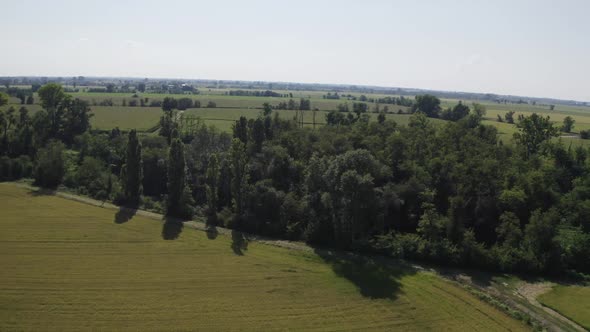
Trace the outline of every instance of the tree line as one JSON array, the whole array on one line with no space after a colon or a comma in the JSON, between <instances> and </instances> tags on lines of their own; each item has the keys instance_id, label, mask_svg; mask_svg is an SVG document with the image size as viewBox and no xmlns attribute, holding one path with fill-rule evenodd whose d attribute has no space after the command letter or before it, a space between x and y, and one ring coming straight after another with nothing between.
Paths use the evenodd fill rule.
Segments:
<instances>
[{"instance_id":1,"label":"tree line","mask_svg":"<svg viewBox=\"0 0 590 332\"><path fill-rule=\"evenodd\" d=\"M552 139L559 134L549 118L535 114L521 119L511 145L501 143L496 128L481 123L486 108L462 103L443 111L436 97L424 95L414 97L409 123L401 125L382 116L371 122L365 111L349 112L351 121L330 121L320 129L304 128L295 121L281 118L270 107L254 119L239 118L229 134L199 122L186 131L174 98L163 99L161 127L158 136L143 136L134 130L124 133L117 129L107 133L91 132L89 124L91 114L85 102L69 98L59 86L49 84L38 91L44 109L33 116L1 113L2 141L1 173L3 181L32 176L39 185L53 187L64 185L81 193L131 206L138 206L181 218L204 217L210 226L222 226L264 235L353 250L377 252L395 257L425 260L447 265L466 266L513 272L560 273L571 269L590 273L590 167L587 149L567 147ZM450 121L435 126L430 117L441 117Z\"/></svg>"},{"instance_id":2,"label":"tree line","mask_svg":"<svg viewBox=\"0 0 590 332\"><path fill-rule=\"evenodd\" d=\"M265 97L292 97L292 94L285 94L279 93L269 90L261 91L239 90L231 90L227 92L226 91L226 95L233 96L244 96Z\"/></svg>"}]
</instances>

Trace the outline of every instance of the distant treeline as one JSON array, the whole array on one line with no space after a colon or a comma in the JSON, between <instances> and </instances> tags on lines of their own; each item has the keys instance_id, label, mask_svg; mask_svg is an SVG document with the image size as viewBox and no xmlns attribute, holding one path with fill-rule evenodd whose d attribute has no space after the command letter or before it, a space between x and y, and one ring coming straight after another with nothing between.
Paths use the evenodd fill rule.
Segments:
<instances>
[{"instance_id":1,"label":"distant treeline","mask_svg":"<svg viewBox=\"0 0 590 332\"><path fill-rule=\"evenodd\" d=\"M311 110L311 101L308 99L301 98L298 104L295 100L291 99L290 99L286 102L282 101L278 103L279 104L274 107L274 109L281 110Z\"/></svg>"},{"instance_id":2,"label":"distant treeline","mask_svg":"<svg viewBox=\"0 0 590 332\"><path fill-rule=\"evenodd\" d=\"M367 102L383 104L388 104L402 106L411 107L412 105L413 99L402 96L398 97L388 97L390 96L380 98L368 97L365 95L361 95L357 97L350 94L338 94L338 92L332 93L329 92L321 97L324 99L338 100L341 99L354 100L358 100L362 102Z\"/></svg>"},{"instance_id":3,"label":"distant treeline","mask_svg":"<svg viewBox=\"0 0 590 332\"><path fill-rule=\"evenodd\" d=\"M285 82L260 82L229 80L213 80L191 79L186 80L170 79L142 79L107 77L90 77L79 76L71 77L0 77L0 84L7 86L16 85L57 83L76 86L104 86L110 84L117 86L117 92L135 92L132 90L142 91L141 86L153 93L163 93L180 94L184 93L195 94L199 93L195 86L199 85L209 89L223 89L274 90L307 91L332 91L344 94L354 93L367 94L378 94L404 96L411 96L429 94L442 98L455 99L467 101L489 101L501 103L521 103L545 105L554 105L558 104L582 106L589 106L588 102L580 102L572 100L564 100L548 98L540 98L503 95L488 93L477 93L446 91L425 90L412 88L398 88L370 86Z\"/></svg>"},{"instance_id":4,"label":"distant treeline","mask_svg":"<svg viewBox=\"0 0 590 332\"><path fill-rule=\"evenodd\" d=\"M265 97L292 97L292 94L283 94L275 92L270 90L260 91L259 91L237 90L231 90L225 93L226 95L235 96L244 96Z\"/></svg>"}]
</instances>

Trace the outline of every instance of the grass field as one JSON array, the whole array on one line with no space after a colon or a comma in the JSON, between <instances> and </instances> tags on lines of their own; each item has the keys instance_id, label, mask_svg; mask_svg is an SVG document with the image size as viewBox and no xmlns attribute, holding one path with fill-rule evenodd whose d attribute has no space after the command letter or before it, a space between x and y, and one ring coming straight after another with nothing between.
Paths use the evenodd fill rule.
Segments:
<instances>
[{"instance_id":1,"label":"grass field","mask_svg":"<svg viewBox=\"0 0 590 332\"><path fill-rule=\"evenodd\" d=\"M247 243L238 233L216 236L170 223L165 224L138 216L131 217L122 213L23 189L10 184L0 184L0 228L0 330L55 330L258 330L447 330L464 331L525 330L525 326L477 299L464 290L430 273L417 271L399 264L380 262L366 258L361 261L325 251L307 252L285 249L254 242Z\"/></svg>"},{"instance_id":2,"label":"grass field","mask_svg":"<svg viewBox=\"0 0 590 332\"><path fill-rule=\"evenodd\" d=\"M570 286L556 285L552 290L538 297L538 301L544 305L553 309L565 316L575 321L590 331L590 287L576 286Z\"/></svg>"},{"instance_id":3,"label":"grass field","mask_svg":"<svg viewBox=\"0 0 590 332\"><path fill-rule=\"evenodd\" d=\"M94 115L91 119L91 124L93 129L109 130L118 127L122 130L136 129L142 131L153 127L158 124L160 118L163 112L160 108L148 107L110 107L92 106L91 108Z\"/></svg>"}]
</instances>

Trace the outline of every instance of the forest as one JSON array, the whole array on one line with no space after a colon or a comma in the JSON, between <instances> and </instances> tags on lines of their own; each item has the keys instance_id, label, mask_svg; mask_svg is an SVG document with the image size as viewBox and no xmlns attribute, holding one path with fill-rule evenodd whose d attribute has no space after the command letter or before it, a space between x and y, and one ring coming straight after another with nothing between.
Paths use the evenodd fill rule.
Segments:
<instances>
[{"instance_id":1,"label":"forest","mask_svg":"<svg viewBox=\"0 0 590 332\"><path fill-rule=\"evenodd\" d=\"M402 99L413 113L407 125L401 125L379 113L376 121L370 121L367 108L354 102L352 110L343 108L326 113L326 126L310 128L297 119L280 118L267 104L256 119L241 118L232 126L232 133L223 132L196 119L185 121L179 109L185 108L182 101L169 97L162 101L162 114L158 130L153 135L115 129L108 132L93 130L90 125L92 113L87 102L68 95L62 86L50 82L36 90L43 109L34 113L26 110L28 95L23 95L23 107L0 112L0 180L8 182L31 177L36 185L49 188L62 188L124 206L155 211L180 219L203 218L210 227L220 226L276 238L303 241L314 245L381 254L399 258L427 261L447 266L462 266L497 271L557 274L565 271L590 272L590 165L588 148L566 146L556 139L560 132L548 118L534 113L515 120L518 129L509 145L500 141L495 127L481 123L486 107L460 102L452 108L442 109L438 98L429 94ZM311 109L303 99L292 108ZM0 106L7 103L7 96L0 93ZM399 104L399 98L382 102Z\"/></svg>"}]
</instances>

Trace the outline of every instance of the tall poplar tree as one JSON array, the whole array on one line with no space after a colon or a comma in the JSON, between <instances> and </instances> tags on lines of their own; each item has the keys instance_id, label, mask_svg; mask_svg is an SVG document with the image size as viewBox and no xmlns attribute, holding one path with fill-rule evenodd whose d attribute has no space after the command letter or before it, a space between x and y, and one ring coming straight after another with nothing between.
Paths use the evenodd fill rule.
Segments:
<instances>
[{"instance_id":1,"label":"tall poplar tree","mask_svg":"<svg viewBox=\"0 0 590 332\"><path fill-rule=\"evenodd\" d=\"M136 130L132 130L129 132L126 156L126 162L122 170L122 177L125 196L127 203L133 205L139 204L140 198L142 191L142 182L143 178L141 150L142 148L137 136Z\"/></svg>"},{"instance_id":2,"label":"tall poplar tree","mask_svg":"<svg viewBox=\"0 0 590 332\"><path fill-rule=\"evenodd\" d=\"M168 194L166 202L167 210L167 215L182 218L192 218L192 208L191 204L193 203L192 197L188 189L186 181L186 165L184 153L184 146L179 138L173 138L169 151L168 178Z\"/></svg>"},{"instance_id":3,"label":"tall poplar tree","mask_svg":"<svg viewBox=\"0 0 590 332\"><path fill-rule=\"evenodd\" d=\"M214 217L217 211L218 201L218 184L220 172L219 162L216 154L212 154L209 159L208 167L206 173L206 194L208 209L208 214Z\"/></svg>"}]
</instances>

